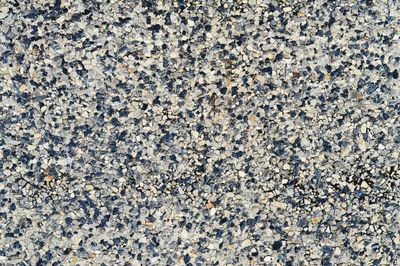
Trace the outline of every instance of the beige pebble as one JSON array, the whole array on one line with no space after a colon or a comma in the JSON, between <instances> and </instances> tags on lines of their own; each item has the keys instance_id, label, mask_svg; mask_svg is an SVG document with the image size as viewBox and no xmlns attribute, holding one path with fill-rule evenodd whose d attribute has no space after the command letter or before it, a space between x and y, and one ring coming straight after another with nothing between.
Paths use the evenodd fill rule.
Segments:
<instances>
[{"instance_id":1,"label":"beige pebble","mask_svg":"<svg viewBox=\"0 0 400 266\"><path fill-rule=\"evenodd\" d=\"M319 222L319 218L317 217L313 217L312 216L311 221L313 224L317 224Z\"/></svg>"},{"instance_id":2,"label":"beige pebble","mask_svg":"<svg viewBox=\"0 0 400 266\"><path fill-rule=\"evenodd\" d=\"M286 12L286 13L291 11L293 9L290 7L287 7L283 8L283 11Z\"/></svg>"},{"instance_id":3,"label":"beige pebble","mask_svg":"<svg viewBox=\"0 0 400 266\"><path fill-rule=\"evenodd\" d=\"M250 246L252 244L250 239L247 239L243 241L241 245L242 249L243 248Z\"/></svg>"},{"instance_id":4,"label":"beige pebble","mask_svg":"<svg viewBox=\"0 0 400 266\"><path fill-rule=\"evenodd\" d=\"M214 207L214 204L213 203L209 201L208 203L207 201L206 208L210 209Z\"/></svg>"},{"instance_id":5,"label":"beige pebble","mask_svg":"<svg viewBox=\"0 0 400 266\"><path fill-rule=\"evenodd\" d=\"M364 188L368 188L369 186L367 182L363 181L362 180L361 187Z\"/></svg>"}]
</instances>

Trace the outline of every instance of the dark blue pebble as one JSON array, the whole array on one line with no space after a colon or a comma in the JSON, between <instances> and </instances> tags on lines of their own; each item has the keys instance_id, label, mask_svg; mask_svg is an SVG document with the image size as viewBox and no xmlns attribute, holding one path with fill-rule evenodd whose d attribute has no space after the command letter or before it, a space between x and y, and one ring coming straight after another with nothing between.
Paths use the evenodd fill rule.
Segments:
<instances>
[{"instance_id":1,"label":"dark blue pebble","mask_svg":"<svg viewBox=\"0 0 400 266\"><path fill-rule=\"evenodd\" d=\"M285 266L292 266L293 264L293 262L291 261L286 261L285 264Z\"/></svg>"},{"instance_id":2,"label":"dark blue pebble","mask_svg":"<svg viewBox=\"0 0 400 266\"><path fill-rule=\"evenodd\" d=\"M241 221L239 225L241 230L243 231L244 230L246 226L246 222L245 221Z\"/></svg>"},{"instance_id":3,"label":"dark blue pebble","mask_svg":"<svg viewBox=\"0 0 400 266\"><path fill-rule=\"evenodd\" d=\"M370 94L374 93L378 88L379 87L375 84L370 84L367 90L367 93Z\"/></svg>"},{"instance_id":4,"label":"dark blue pebble","mask_svg":"<svg viewBox=\"0 0 400 266\"><path fill-rule=\"evenodd\" d=\"M233 157L238 158L242 157L244 154L244 152L242 151L237 151L239 152L234 152L233 155Z\"/></svg>"},{"instance_id":5,"label":"dark blue pebble","mask_svg":"<svg viewBox=\"0 0 400 266\"><path fill-rule=\"evenodd\" d=\"M47 251L44 256L44 258L46 261L50 261L52 257L52 255L51 251Z\"/></svg>"},{"instance_id":6,"label":"dark blue pebble","mask_svg":"<svg viewBox=\"0 0 400 266\"><path fill-rule=\"evenodd\" d=\"M285 149L284 145L285 145L284 141L279 140L281 141L276 141L274 142L274 146L273 153L277 156L281 156L285 153Z\"/></svg>"},{"instance_id":7,"label":"dark blue pebble","mask_svg":"<svg viewBox=\"0 0 400 266\"><path fill-rule=\"evenodd\" d=\"M186 265L187 264L190 262L190 257L187 253L184 257L184 261Z\"/></svg>"},{"instance_id":8,"label":"dark blue pebble","mask_svg":"<svg viewBox=\"0 0 400 266\"><path fill-rule=\"evenodd\" d=\"M12 247L16 249L18 249L22 248L22 246L19 241L17 241L13 243Z\"/></svg>"},{"instance_id":9,"label":"dark blue pebble","mask_svg":"<svg viewBox=\"0 0 400 266\"><path fill-rule=\"evenodd\" d=\"M271 67L267 67L260 70L262 71L262 72L267 74L272 75L272 68Z\"/></svg>"},{"instance_id":10,"label":"dark blue pebble","mask_svg":"<svg viewBox=\"0 0 400 266\"><path fill-rule=\"evenodd\" d=\"M322 265L325 266L331 266L334 265L330 262L329 258L323 258L322 261Z\"/></svg>"},{"instance_id":11,"label":"dark blue pebble","mask_svg":"<svg viewBox=\"0 0 400 266\"><path fill-rule=\"evenodd\" d=\"M324 140L323 143L323 150L326 152L332 152L332 146L329 141Z\"/></svg>"},{"instance_id":12,"label":"dark blue pebble","mask_svg":"<svg viewBox=\"0 0 400 266\"><path fill-rule=\"evenodd\" d=\"M333 248L330 246L323 246L322 248L322 252L325 253L329 253L329 254L333 252Z\"/></svg>"},{"instance_id":13,"label":"dark blue pebble","mask_svg":"<svg viewBox=\"0 0 400 266\"><path fill-rule=\"evenodd\" d=\"M280 241L275 241L272 246L272 249L275 250L279 250L282 246L282 241L278 240Z\"/></svg>"},{"instance_id":14,"label":"dark blue pebble","mask_svg":"<svg viewBox=\"0 0 400 266\"><path fill-rule=\"evenodd\" d=\"M113 117L111 120L111 124L116 127L121 126L121 124L117 118Z\"/></svg>"},{"instance_id":15,"label":"dark blue pebble","mask_svg":"<svg viewBox=\"0 0 400 266\"><path fill-rule=\"evenodd\" d=\"M161 142L162 143L167 143L172 141L174 137L175 134L174 133L170 133L168 132L162 137Z\"/></svg>"},{"instance_id":16,"label":"dark blue pebble","mask_svg":"<svg viewBox=\"0 0 400 266\"><path fill-rule=\"evenodd\" d=\"M398 79L399 75L397 68L396 71L395 69L392 73L392 77L395 79Z\"/></svg>"},{"instance_id":17,"label":"dark blue pebble","mask_svg":"<svg viewBox=\"0 0 400 266\"><path fill-rule=\"evenodd\" d=\"M66 217L65 220L66 225L69 227L72 225L73 219L69 217Z\"/></svg>"},{"instance_id":18,"label":"dark blue pebble","mask_svg":"<svg viewBox=\"0 0 400 266\"><path fill-rule=\"evenodd\" d=\"M236 87L232 87L231 91L231 95L234 96L238 95L238 88Z\"/></svg>"},{"instance_id":19,"label":"dark blue pebble","mask_svg":"<svg viewBox=\"0 0 400 266\"><path fill-rule=\"evenodd\" d=\"M196 129L197 132L202 132L204 130L204 126L201 124L197 124Z\"/></svg>"},{"instance_id":20,"label":"dark blue pebble","mask_svg":"<svg viewBox=\"0 0 400 266\"><path fill-rule=\"evenodd\" d=\"M223 230L219 229L215 229L215 235L217 238L221 238L223 235Z\"/></svg>"},{"instance_id":21,"label":"dark blue pebble","mask_svg":"<svg viewBox=\"0 0 400 266\"><path fill-rule=\"evenodd\" d=\"M294 148L301 148L301 140L298 136L292 145Z\"/></svg>"}]
</instances>

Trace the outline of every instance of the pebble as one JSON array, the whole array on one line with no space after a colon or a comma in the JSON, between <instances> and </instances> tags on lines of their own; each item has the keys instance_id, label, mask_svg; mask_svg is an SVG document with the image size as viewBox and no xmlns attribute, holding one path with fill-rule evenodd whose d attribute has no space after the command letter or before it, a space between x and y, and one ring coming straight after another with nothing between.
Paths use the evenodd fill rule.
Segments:
<instances>
[{"instance_id":1,"label":"pebble","mask_svg":"<svg viewBox=\"0 0 400 266\"><path fill-rule=\"evenodd\" d=\"M216 208L212 208L210 211L210 215L213 216L216 214L217 210Z\"/></svg>"},{"instance_id":2,"label":"pebble","mask_svg":"<svg viewBox=\"0 0 400 266\"><path fill-rule=\"evenodd\" d=\"M364 189L369 187L368 183L364 181L362 181L361 185L362 189L363 187Z\"/></svg>"},{"instance_id":3,"label":"pebble","mask_svg":"<svg viewBox=\"0 0 400 266\"><path fill-rule=\"evenodd\" d=\"M244 248L248 247L252 245L252 243L250 239L247 239L243 241L241 245L242 248Z\"/></svg>"},{"instance_id":4,"label":"pebble","mask_svg":"<svg viewBox=\"0 0 400 266\"><path fill-rule=\"evenodd\" d=\"M311 220L313 224L317 224L318 223L320 219L317 217L312 217Z\"/></svg>"},{"instance_id":5,"label":"pebble","mask_svg":"<svg viewBox=\"0 0 400 266\"><path fill-rule=\"evenodd\" d=\"M207 202L206 207L206 208L211 209L215 206L214 205L212 202Z\"/></svg>"},{"instance_id":6,"label":"pebble","mask_svg":"<svg viewBox=\"0 0 400 266\"><path fill-rule=\"evenodd\" d=\"M292 11L292 7L285 7L284 6L283 11L287 13L288 12Z\"/></svg>"}]
</instances>

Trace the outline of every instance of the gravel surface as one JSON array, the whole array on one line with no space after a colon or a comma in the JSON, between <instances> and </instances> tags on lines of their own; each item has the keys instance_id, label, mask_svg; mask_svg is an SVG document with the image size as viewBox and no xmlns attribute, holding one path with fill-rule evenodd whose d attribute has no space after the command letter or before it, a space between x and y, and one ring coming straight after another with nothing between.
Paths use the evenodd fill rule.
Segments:
<instances>
[{"instance_id":1,"label":"gravel surface","mask_svg":"<svg viewBox=\"0 0 400 266\"><path fill-rule=\"evenodd\" d=\"M329 0L289 1L260 0L200 1L74 0L0 0L0 265L279 265L283 266L312 265L400 265L400 81L400 2L396 0L333 1Z\"/></svg>"}]
</instances>

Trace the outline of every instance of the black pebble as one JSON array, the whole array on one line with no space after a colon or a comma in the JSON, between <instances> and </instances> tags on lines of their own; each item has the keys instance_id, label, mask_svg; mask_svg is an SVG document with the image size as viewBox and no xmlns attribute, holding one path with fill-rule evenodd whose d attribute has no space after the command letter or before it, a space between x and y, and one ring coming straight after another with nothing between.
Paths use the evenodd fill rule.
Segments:
<instances>
[{"instance_id":1,"label":"black pebble","mask_svg":"<svg viewBox=\"0 0 400 266\"><path fill-rule=\"evenodd\" d=\"M277 54L275 58L276 61L281 61L283 58L283 53L281 52L282 53Z\"/></svg>"},{"instance_id":2,"label":"black pebble","mask_svg":"<svg viewBox=\"0 0 400 266\"><path fill-rule=\"evenodd\" d=\"M244 152L242 151L237 151L239 152L234 152L233 155L233 157L238 158L242 157L244 154Z\"/></svg>"},{"instance_id":3,"label":"black pebble","mask_svg":"<svg viewBox=\"0 0 400 266\"><path fill-rule=\"evenodd\" d=\"M65 224L66 222L67 226L70 226L71 225L73 220L71 219L73 218L67 217L65 219Z\"/></svg>"},{"instance_id":4,"label":"black pebble","mask_svg":"<svg viewBox=\"0 0 400 266\"><path fill-rule=\"evenodd\" d=\"M170 17L170 13L167 13L165 16L165 25L171 25L172 24L171 21Z\"/></svg>"},{"instance_id":5,"label":"black pebble","mask_svg":"<svg viewBox=\"0 0 400 266\"><path fill-rule=\"evenodd\" d=\"M398 79L399 76L398 71L399 70L394 70L392 73L392 75L394 79Z\"/></svg>"},{"instance_id":6,"label":"black pebble","mask_svg":"<svg viewBox=\"0 0 400 266\"><path fill-rule=\"evenodd\" d=\"M157 25L153 25L151 28L152 31L157 33L158 32L160 31L161 27L159 24L155 24Z\"/></svg>"},{"instance_id":7,"label":"black pebble","mask_svg":"<svg viewBox=\"0 0 400 266\"><path fill-rule=\"evenodd\" d=\"M279 250L282 246L282 241L278 240L280 241L275 241L272 246L273 250Z\"/></svg>"},{"instance_id":8,"label":"black pebble","mask_svg":"<svg viewBox=\"0 0 400 266\"><path fill-rule=\"evenodd\" d=\"M264 73L268 73L266 74L272 75L272 68L270 67L265 67L267 68L263 68L262 71Z\"/></svg>"},{"instance_id":9,"label":"black pebble","mask_svg":"<svg viewBox=\"0 0 400 266\"><path fill-rule=\"evenodd\" d=\"M13 202L10 206L10 211L15 211L16 209L16 204L14 203Z\"/></svg>"},{"instance_id":10,"label":"black pebble","mask_svg":"<svg viewBox=\"0 0 400 266\"><path fill-rule=\"evenodd\" d=\"M142 110L146 110L148 108L148 104L144 103L141 107Z\"/></svg>"}]
</instances>

